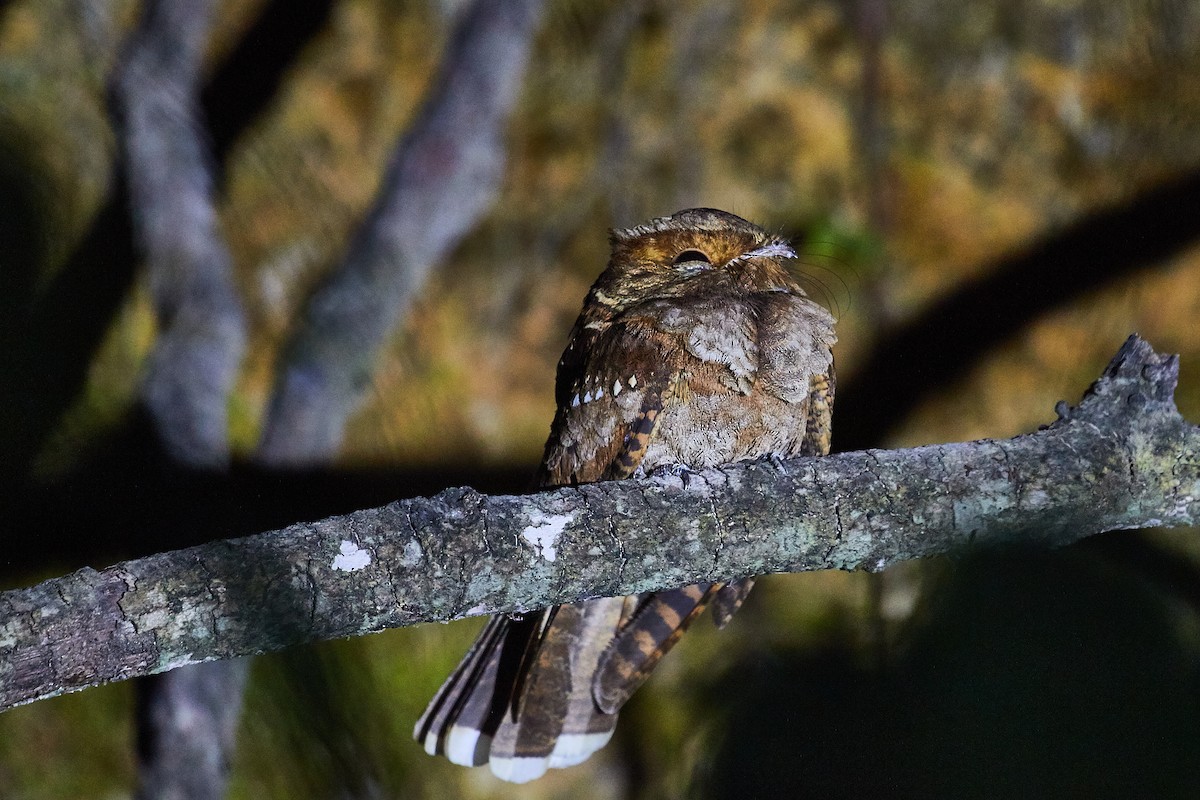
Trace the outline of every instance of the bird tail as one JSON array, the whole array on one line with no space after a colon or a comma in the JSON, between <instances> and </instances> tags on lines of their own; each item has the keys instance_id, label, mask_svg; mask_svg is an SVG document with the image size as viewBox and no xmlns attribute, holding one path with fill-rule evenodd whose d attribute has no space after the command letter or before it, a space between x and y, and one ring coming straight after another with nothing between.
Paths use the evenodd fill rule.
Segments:
<instances>
[{"instance_id":1,"label":"bird tail","mask_svg":"<svg viewBox=\"0 0 1200 800\"><path fill-rule=\"evenodd\" d=\"M620 624L625 603L621 597L552 608L523 618L500 614L489 621L465 657L439 690L416 725L413 735L430 754L446 756L453 763L471 766L489 764L493 773L507 781L522 783L543 775L547 769L578 765L610 740L617 716L599 711L592 697L592 682L603 650Z\"/></svg>"}]
</instances>

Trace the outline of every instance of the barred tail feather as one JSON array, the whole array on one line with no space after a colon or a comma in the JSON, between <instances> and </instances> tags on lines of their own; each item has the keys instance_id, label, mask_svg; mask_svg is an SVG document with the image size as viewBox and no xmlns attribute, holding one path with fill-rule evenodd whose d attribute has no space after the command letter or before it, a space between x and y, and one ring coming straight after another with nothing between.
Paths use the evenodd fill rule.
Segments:
<instances>
[{"instance_id":1,"label":"barred tail feather","mask_svg":"<svg viewBox=\"0 0 1200 800\"><path fill-rule=\"evenodd\" d=\"M602 713L594 703L591 686L601 657L623 617L625 598L591 600L579 605L562 606L521 621L498 615L487 624L466 656L435 696L413 731L428 753L444 755L453 763L471 766L489 764L493 773L507 781L521 783L537 778L549 769L578 765L611 739L617 715Z\"/></svg>"},{"instance_id":2,"label":"barred tail feather","mask_svg":"<svg viewBox=\"0 0 1200 800\"><path fill-rule=\"evenodd\" d=\"M714 624L719 629L724 628L743 603L754 586L754 578L745 578L740 580L729 582L720 587L711 600Z\"/></svg>"},{"instance_id":3,"label":"barred tail feather","mask_svg":"<svg viewBox=\"0 0 1200 800\"><path fill-rule=\"evenodd\" d=\"M441 687L414 728L414 736L429 754L444 755L453 763L468 766L476 766L487 763L491 741L504 716L513 706L523 664L527 660L540 631L542 614L519 621L500 614L488 622L463 660Z\"/></svg>"},{"instance_id":4,"label":"barred tail feather","mask_svg":"<svg viewBox=\"0 0 1200 800\"><path fill-rule=\"evenodd\" d=\"M675 644L693 620L703 611L713 594L720 589L721 584L704 583L651 595L622 629L601 656L592 686L594 701L600 711L613 716L645 681L661 659Z\"/></svg>"},{"instance_id":5,"label":"barred tail feather","mask_svg":"<svg viewBox=\"0 0 1200 800\"><path fill-rule=\"evenodd\" d=\"M579 605L563 606L547 630L530 670L516 716L505 719L497 731L491 747L490 766L495 775L512 782L525 782L541 776L549 769L570 766L582 762L610 740L616 716L601 713L593 702L591 686L601 654L617 627L624 604L623 598L591 600Z\"/></svg>"}]
</instances>

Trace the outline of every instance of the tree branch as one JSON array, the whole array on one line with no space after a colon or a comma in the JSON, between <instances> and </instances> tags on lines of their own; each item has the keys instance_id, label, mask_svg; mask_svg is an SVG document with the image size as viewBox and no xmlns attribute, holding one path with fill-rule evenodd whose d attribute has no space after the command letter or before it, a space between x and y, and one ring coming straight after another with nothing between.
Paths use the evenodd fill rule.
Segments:
<instances>
[{"instance_id":1,"label":"tree branch","mask_svg":"<svg viewBox=\"0 0 1200 800\"><path fill-rule=\"evenodd\" d=\"M212 161L197 108L200 70L215 11L213 0L150 0L113 78L113 95L136 236L148 265L149 283L161 329L142 386L142 396L162 444L174 462L192 467L221 468L229 466L227 404L245 345L245 324L234 280L232 259L221 233L213 199ZM199 665L142 682L138 688L138 798L185 797L196 799L223 797L247 672L245 661L230 660Z\"/></svg>"},{"instance_id":2,"label":"tree branch","mask_svg":"<svg viewBox=\"0 0 1200 800\"><path fill-rule=\"evenodd\" d=\"M499 190L505 157L502 133L508 114L517 99L519 84L541 15L543 0L500 3L476 0L463 11L423 110L397 147L374 209L354 239L341 268L312 296L297 334L289 344L276 383L256 458L265 465L295 467L319 465L331 461L341 444L345 423L358 405L380 347L406 313L431 268L459 243L490 205Z\"/></svg>"},{"instance_id":3,"label":"tree branch","mask_svg":"<svg viewBox=\"0 0 1200 800\"><path fill-rule=\"evenodd\" d=\"M196 111L201 61L215 11L213 0L159 0L149 3L112 82L123 156L138 244L145 255L160 331L141 392L164 446L176 462L198 467L227 467L230 456L227 429L227 404L245 344L244 318L233 278L233 263L221 232L213 203L211 160Z\"/></svg>"},{"instance_id":4,"label":"tree branch","mask_svg":"<svg viewBox=\"0 0 1200 800\"><path fill-rule=\"evenodd\" d=\"M973 542L1034 542L1056 547L1102 531L1156 525L1193 525L1200 517L1200 429L1181 418L1173 402L1179 359L1160 355L1132 336L1075 409L1059 404L1059 420L1043 430L1015 438L734 465L679 475L665 470L646 479L600 483L524 496L486 496L465 488L267 533L125 562L99 572L88 569L29 588L0 594L0 708L194 662L267 652L308 641L351 636L424 622L527 609L594 596L629 594L714 579L821 569L883 569L894 562L945 553Z\"/></svg>"}]
</instances>

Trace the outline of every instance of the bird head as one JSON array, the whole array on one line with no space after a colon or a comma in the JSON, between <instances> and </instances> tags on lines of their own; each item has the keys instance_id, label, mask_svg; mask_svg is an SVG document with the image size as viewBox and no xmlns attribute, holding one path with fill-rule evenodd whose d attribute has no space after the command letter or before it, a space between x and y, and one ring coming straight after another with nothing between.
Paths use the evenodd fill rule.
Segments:
<instances>
[{"instance_id":1,"label":"bird head","mask_svg":"<svg viewBox=\"0 0 1200 800\"><path fill-rule=\"evenodd\" d=\"M803 295L803 291L783 263L797 255L788 242L735 215L714 209L699 208L686 210L627 229L615 229L610 232L611 254L608 266L593 286L585 307L609 318L647 301L690 296L715 291L735 294L774 291L783 291Z\"/></svg>"}]
</instances>

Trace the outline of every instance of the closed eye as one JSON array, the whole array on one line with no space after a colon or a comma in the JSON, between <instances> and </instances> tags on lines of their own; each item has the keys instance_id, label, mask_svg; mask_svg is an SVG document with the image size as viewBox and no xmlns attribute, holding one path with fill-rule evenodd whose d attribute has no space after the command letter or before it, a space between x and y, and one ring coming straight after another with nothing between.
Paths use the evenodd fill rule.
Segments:
<instances>
[{"instance_id":1,"label":"closed eye","mask_svg":"<svg viewBox=\"0 0 1200 800\"><path fill-rule=\"evenodd\" d=\"M706 254L698 250L692 249L681 251L674 259L672 263L676 265L691 262L702 262L711 265L711 261Z\"/></svg>"}]
</instances>

